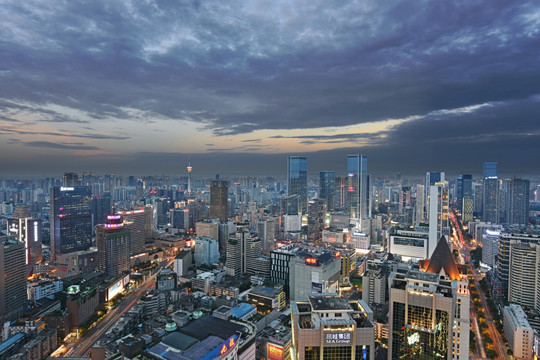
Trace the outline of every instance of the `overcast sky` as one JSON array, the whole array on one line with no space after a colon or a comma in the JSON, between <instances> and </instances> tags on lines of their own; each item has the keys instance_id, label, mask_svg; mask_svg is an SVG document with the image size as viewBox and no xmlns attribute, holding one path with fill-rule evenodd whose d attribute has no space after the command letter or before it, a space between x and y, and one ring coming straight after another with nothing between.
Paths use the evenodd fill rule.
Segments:
<instances>
[{"instance_id":1,"label":"overcast sky","mask_svg":"<svg viewBox=\"0 0 540 360\"><path fill-rule=\"evenodd\" d=\"M151 1L85 1L3 1L0 9L0 174L49 174L70 171L183 174L190 154L195 174L285 174L287 154L307 154L311 174L323 169L345 172L347 152L368 155L369 169L373 174L420 174L428 170L480 174L483 161L498 161L501 173L540 174L540 3L536 1L379 1L310 0L302 1Z\"/></svg>"}]
</instances>

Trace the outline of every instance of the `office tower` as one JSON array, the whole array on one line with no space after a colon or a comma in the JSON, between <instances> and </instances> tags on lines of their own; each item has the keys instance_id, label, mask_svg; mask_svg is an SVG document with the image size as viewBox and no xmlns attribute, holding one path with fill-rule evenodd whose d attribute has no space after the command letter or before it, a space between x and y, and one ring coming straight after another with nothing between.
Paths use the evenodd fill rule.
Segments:
<instances>
[{"instance_id":1,"label":"office tower","mask_svg":"<svg viewBox=\"0 0 540 360\"><path fill-rule=\"evenodd\" d=\"M335 202L336 186L336 177L334 171L323 171L319 173L319 198L325 200L326 207L328 212L334 211Z\"/></svg>"},{"instance_id":2,"label":"office tower","mask_svg":"<svg viewBox=\"0 0 540 360\"><path fill-rule=\"evenodd\" d=\"M481 232L481 236L477 236L482 239L482 262L492 268L494 268L496 264L496 259L498 252L498 244L500 233L499 229L486 229Z\"/></svg>"},{"instance_id":3,"label":"office tower","mask_svg":"<svg viewBox=\"0 0 540 360\"><path fill-rule=\"evenodd\" d=\"M301 214L301 197L298 195L292 195L281 199L281 214L284 215L296 215Z\"/></svg>"},{"instance_id":4,"label":"office tower","mask_svg":"<svg viewBox=\"0 0 540 360\"><path fill-rule=\"evenodd\" d=\"M502 231L499 238L498 245L498 250L496 272L497 279L500 281L502 289L501 288L502 294L501 295L504 299L508 299L508 286L511 273L510 265L511 251L511 245L515 246L533 244L540 244L540 235L536 233L525 233L518 231L515 232L507 230L509 231ZM525 273L519 274L519 272L515 272L514 275L523 276L529 276Z\"/></svg>"},{"instance_id":5,"label":"office tower","mask_svg":"<svg viewBox=\"0 0 540 360\"><path fill-rule=\"evenodd\" d=\"M124 227L123 221L121 215L108 215L106 224L97 225L96 230L96 242L98 250L99 270L104 272L109 277L113 277L125 271L130 270L130 231Z\"/></svg>"},{"instance_id":6,"label":"office tower","mask_svg":"<svg viewBox=\"0 0 540 360\"><path fill-rule=\"evenodd\" d=\"M290 265L291 259L295 256L297 248L292 244L290 245L286 245L271 251L270 256L271 265L270 280L276 284L283 284L283 289L288 297L290 293L289 281Z\"/></svg>"},{"instance_id":7,"label":"office tower","mask_svg":"<svg viewBox=\"0 0 540 360\"><path fill-rule=\"evenodd\" d=\"M24 244L17 241L6 238L0 238L0 320L3 324L6 321L15 321L20 317L27 304L26 269L25 260L25 249Z\"/></svg>"},{"instance_id":8,"label":"office tower","mask_svg":"<svg viewBox=\"0 0 540 360\"><path fill-rule=\"evenodd\" d=\"M347 192L348 186L348 176L344 176L340 177L336 177L336 182L335 180L336 188L334 207L336 209L345 209L347 205L347 196L348 190Z\"/></svg>"},{"instance_id":9,"label":"office tower","mask_svg":"<svg viewBox=\"0 0 540 360\"><path fill-rule=\"evenodd\" d=\"M490 222L495 224L499 223L499 181L497 175L497 162L485 162L483 166L483 193L482 216L484 222Z\"/></svg>"},{"instance_id":10,"label":"office tower","mask_svg":"<svg viewBox=\"0 0 540 360\"><path fill-rule=\"evenodd\" d=\"M195 253L194 255L195 265L199 266L203 264L210 265L219 263L219 248L218 241L214 238L198 236L195 240Z\"/></svg>"},{"instance_id":11,"label":"office tower","mask_svg":"<svg viewBox=\"0 0 540 360\"><path fill-rule=\"evenodd\" d=\"M25 263L28 267L28 269L31 273L34 265L42 262L42 224L41 219L33 219L30 214L28 206L21 207L17 207L13 213L11 218L7 219L7 235L13 237L24 245L25 249Z\"/></svg>"},{"instance_id":12,"label":"office tower","mask_svg":"<svg viewBox=\"0 0 540 360\"><path fill-rule=\"evenodd\" d=\"M459 212L461 213L463 222L472 221L473 217L474 205L473 191L472 184L472 175L465 175L461 174L456 180L456 185L455 204Z\"/></svg>"},{"instance_id":13,"label":"office tower","mask_svg":"<svg viewBox=\"0 0 540 360\"><path fill-rule=\"evenodd\" d=\"M216 218L222 221L227 221L228 191L228 181L218 180L211 180L210 197L210 218Z\"/></svg>"},{"instance_id":14,"label":"office tower","mask_svg":"<svg viewBox=\"0 0 540 360\"><path fill-rule=\"evenodd\" d=\"M514 224L524 225L528 224L529 214L529 199L530 181L524 179L514 178L510 180L508 190L509 199L508 203L507 218L507 223Z\"/></svg>"},{"instance_id":15,"label":"office tower","mask_svg":"<svg viewBox=\"0 0 540 360\"><path fill-rule=\"evenodd\" d=\"M247 273L255 273L256 263L255 259L262 255L262 244L260 239L253 235L244 227L239 227L234 235L229 238L226 248L226 263L227 273L232 276L238 278Z\"/></svg>"},{"instance_id":16,"label":"office tower","mask_svg":"<svg viewBox=\"0 0 540 360\"><path fill-rule=\"evenodd\" d=\"M299 360L330 359L356 359L375 360L375 331L373 323L373 314L370 308L362 301L349 300L330 294L323 295L313 295L303 301L291 301L291 323L293 337L291 350L292 354L291 358Z\"/></svg>"},{"instance_id":17,"label":"office tower","mask_svg":"<svg viewBox=\"0 0 540 360\"><path fill-rule=\"evenodd\" d=\"M82 186L70 186L68 187L56 187L52 188L51 201L50 229L51 243L51 260L55 261L57 255L69 253L89 249L92 244L92 224L91 201L91 191L90 187Z\"/></svg>"},{"instance_id":18,"label":"office tower","mask_svg":"<svg viewBox=\"0 0 540 360\"><path fill-rule=\"evenodd\" d=\"M428 222L429 214L429 205L430 187L438 183L445 183L445 172L427 172L424 187L425 194L424 195L424 220Z\"/></svg>"},{"instance_id":19,"label":"office tower","mask_svg":"<svg viewBox=\"0 0 540 360\"><path fill-rule=\"evenodd\" d=\"M269 217L271 218L264 218L259 220L257 225L258 237L262 240L263 244L263 253L274 249L275 245L275 240L277 236L279 223L279 218Z\"/></svg>"},{"instance_id":20,"label":"office tower","mask_svg":"<svg viewBox=\"0 0 540 360\"><path fill-rule=\"evenodd\" d=\"M540 303L540 294L536 294L540 289L539 283L540 281L540 269L537 268L540 263L540 244L536 243L527 243L516 240L511 240L509 245L509 265L508 288L508 302L518 304L526 307L539 309Z\"/></svg>"},{"instance_id":21,"label":"office tower","mask_svg":"<svg viewBox=\"0 0 540 360\"><path fill-rule=\"evenodd\" d=\"M388 252L394 255L399 255L406 258L421 259L426 259L430 257L430 246L432 253L435 248L436 242L432 245L429 241L429 233L421 231L403 230L398 229L394 233L390 235Z\"/></svg>"},{"instance_id":22,"label":"office tower","mask_svg":"<svg viewBox=\"0 0 540 360\"><path fill-rule=\"evenodd\" d=\"M304 214L307 212L307 170L308 166L306 157L298 156L288 156L287 169L288 191L288 196L290 197L295 195L299 196L299 203L300 207L299 211Z\"/></svg>"},{"instance_id":23,"label":"office tower","mask_svg":"<svg viewBox=\"0 0 540 360\"><path fill-rule=\"evenodd\" d=\"M122 215L124 226L130 233L130 255L134 255L142 253L145 249L145 244L146 240L150 240L152 237L154 224L153 219L153 207L149 205L141 207L135 210L123 211L118 212L117 215Z\"/></svg>"},{"instance_id":24,"label":"office tower","mask_svg":"<svg viewBox=\"0 0 540 360\"><path fill-rule=\"evenodd\" d=\"M65 173L63 179L63 186L66 187L80 186L81 184L81 182L79 178L78 179L78 174L74 173Z\"/></svg>"},{"instance_id":25,"label":"office tower","mask_svg":"<svg viewBox=\"0 0 540 360\"><path fill-rule=\"evenodd\" d=\"M473 212L474 216L480 216L482 213L482 209L483 203L482 205L483 199L483 184L475 183L473 187L474 191L474 210Z\"/></svg>"},{"instance_id":26,"label":"office tower","mask_svg":"<svg viewBox=\"0 0 540 360\"><path fill-rule=\"evenodd\" d=\"M170 208L169 201L165 198L160 198L156 200L156 222L157 226L167 226L169 222L169 217L168 213Z\"/></svg>"},{"instance_id":27,"label":"office tower","mask_svg":"<svg viewBox=\"0 0 540 360\"><path fill-rule=\"evenodd\" d=\"M321 240L322 234L322 230L324 226L325 212L325 201L321 199L313 199L308 202L308 227L307 232L308 240L313 242Z\"/></svg>"},{"instance_id":28,"label":"office tower","mask_svg":"<svg viewBox=\"0 0 540 360\"><path fill-rule=\"evenodd\" d=\"M389 279L390 293L388 355L388 359L455 359L464 360L469 359L469 310L470 298L466 270L458 267L452 255L444 236L439 242L431 258L420 262L420 269L424 271L410 270L406 273L398 272L392 272Z\"/></svg>"},{"instance_id":29,"label":"office tower","mask_svg":"<svg viewBox=\"0 0 540 360\"><path fill-rule=\"evenodd\" d=\"M449 205L448 190L444 183L436 183L436 185L430 186L429 207L429 234L428 257L431 257L439 239L443 236L449 236Z\"/></svg>"},{"instance_id":30,"label":"office tower","mask_svg":"<svg viewBox=\"0 0 540 360\"><path fill-rule=\"evenodd\" d=\"M112 214L112 207L110 193L105 193L108 195L103 196L99 196L93 197L91 202L92 212L92 220L93 228L99 224L105 224L107 220L107 215Z\"/></svg>"},{"instance_id":31,"label":"office tower","mask_svg":"<svg viewBox=\"0 0 540 360\"><path fill-rule=\"evenodd\" d=\"M191 196L192 194L192 167L189 161L187 168L188 176L188 182L186 196Z\"/></svg>"},{"instance_id":32,"label":"office tower","mask_svg":"<svg viewBox=\"0 0 540 360\"><path fill-rule=\"evenodd\" d=\"M347 161L348 183L347 191L349 211L349 218L359 220L370 217L370 186L368 182L367 169L367 156L355 154L353 155L348 155Z\"/></svg>"},{"instance_id":33,"label":"office tower","mask_svg":"<svg viewBox=\"0 0 540 360\"><path fill-rule=\"evenodd\" d=\"M312 293L338 293L341 268L341 259L328 250L322 253L311 253L307 256L298 256L290 260L289 280L290 296L290 300L305 301Z\"/></svg>"},{"instance_id":34,"label":"office tower","mask_svg":"<svg viewBox=\"0 0 540 360\"><path fill-rule=\"evenodd\" d=\"M424 223L425 219L424 212L424 198L425 194L424 185L419 184L417 185L416 186L416 194L415 215L415 223Z\"/></svg>"}]
</instances>

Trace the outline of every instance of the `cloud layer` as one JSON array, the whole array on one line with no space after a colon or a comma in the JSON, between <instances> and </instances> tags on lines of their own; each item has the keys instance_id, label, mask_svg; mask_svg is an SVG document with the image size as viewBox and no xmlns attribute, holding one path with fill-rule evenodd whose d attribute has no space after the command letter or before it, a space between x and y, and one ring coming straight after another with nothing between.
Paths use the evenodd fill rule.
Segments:
<instances>
[{"instance_id":1,"label":"cloud layer","mask_svg":"<svg viewBox=\"0 0 540 360\"><path fill-rule=\"evenodd\" d=\"M88 166L114 169L127 164L140 171L134 156L153 156L154 162L167 167L166 154L176 154L177 159L193 152L214 156L217 151L231 158L222 171L247 172L260 163L256 156L284 156L289 152L304 152L320 159L349 150L369 154L374 169L385 172L384 166L402 165L401 173L441 168L457 172L479 166L483 160L498 160L513 171L539 172L527 164L540 160L535 144L540 134L540 6L534 1L511 2L507 1L344 1L314 0L282 2L274 1L80 1L58 2L30 1L6 1L0 9L0 150L13 156L20 148L28 156L35 154L36 163L60 150L89 150L76 156ZM61 143L67 136L87 141L76 145ZM93 151L115 152L119 157L105 157ZM273 172L283 171L275 164L262 170ZM336 162L313 161L325 168ZM239 158L250 167L238 166ZM10 162L0 157L0 165Z\"/></svg>"}]
</instances>

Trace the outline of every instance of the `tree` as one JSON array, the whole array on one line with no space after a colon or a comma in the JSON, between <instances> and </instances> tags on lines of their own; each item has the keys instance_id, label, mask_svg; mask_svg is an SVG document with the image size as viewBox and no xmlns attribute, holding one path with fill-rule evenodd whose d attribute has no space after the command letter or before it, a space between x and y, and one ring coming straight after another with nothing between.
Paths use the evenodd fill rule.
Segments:
<instances>
[{"instance_id":1,"label":"tree","mask_svg":"<svg viewBox=\"0 0 540 360\"><path fill-rule=\"evenodd\" d=\"M492 349L488 349L486 352L487 357L491 359L495 359L499 356L498 355L496 351Z\"/></svg>"}]
</instances>

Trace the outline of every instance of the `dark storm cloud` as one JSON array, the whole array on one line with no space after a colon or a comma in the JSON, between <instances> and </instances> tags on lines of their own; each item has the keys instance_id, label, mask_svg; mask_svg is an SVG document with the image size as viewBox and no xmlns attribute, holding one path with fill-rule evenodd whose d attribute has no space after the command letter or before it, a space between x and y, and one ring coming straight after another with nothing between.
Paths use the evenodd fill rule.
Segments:
<instances>
[{"instance_id":1,"label":"dark storm cloud","mask_svg":"<svg viewBox=\"0 0 540 360\"><path fill-rule=\"evenodd\" d=\"M0 27L0 118L14 126L0 128L0 134L45 135L93 139L128 140L130 129L122 129L126 135L113 135L50 131L32 131L17 127L20 122L72 123L98 123L118 119L149 123L180 120L194 122L218 135L235 135L263 129L309 129L333 126L337 127L390 119L415 118L385 132L370 134L347 133L294 136L284 133L283 138L295 138L303 144L354 142L371 144L361 151L401 158L401 164L413 167L418 156L434 162L446 159L461 163L473 157L506 150L509 157L520 155L513 142L526 146L538 135L534 122L538 120L536 95L540 93L540 5L534 1L365 1L221 2L140 2L103 0L58 2L7 1L0 9L3 21ZM238 147L219 148L224 151L254 151L263 147ZM480 104L491 105L471 112L451 110ZM63 113L51 109L51 105L76 111ZM241 142L259 144L258 138ZM32 120L25 120L24 113L33 115ZM456 155L449 159L448 146ZM135 146L126 142L126 152Z\"/></svg>"},{"instance_id":2,"label":"dark storm cloud","mask_svg":"<svg viewBox=\"0 0 540 360\"><path fill-rule=\"evenodd\" d=\"M26 146L46 148L56 149L79 150L100 150L99 148L95 146L81 145L80 144L74 145L58 143L54 143L45 141L35 141L33 142L25 142L21 143L21 145Z\"/></svg>"},{"instance_id":3,"label":"dark storm cloud","mask_svg":"<svg viewBox=\"0 0 540 360\"><path fill-rule=\"evenodd\" d=\"M5 127L0 127L0 134L7 134L7 133L23 135L46 135L66 137L73 138L83 138L100 140L104 139L109 140L125 140L130 138L127 136L121 136L101 134L92 134L88 133L82 134L73 133L66 131L65 133L59 132L46 132L38 131L18 130L13 128Z\"/></svg>"}]
</instances>

